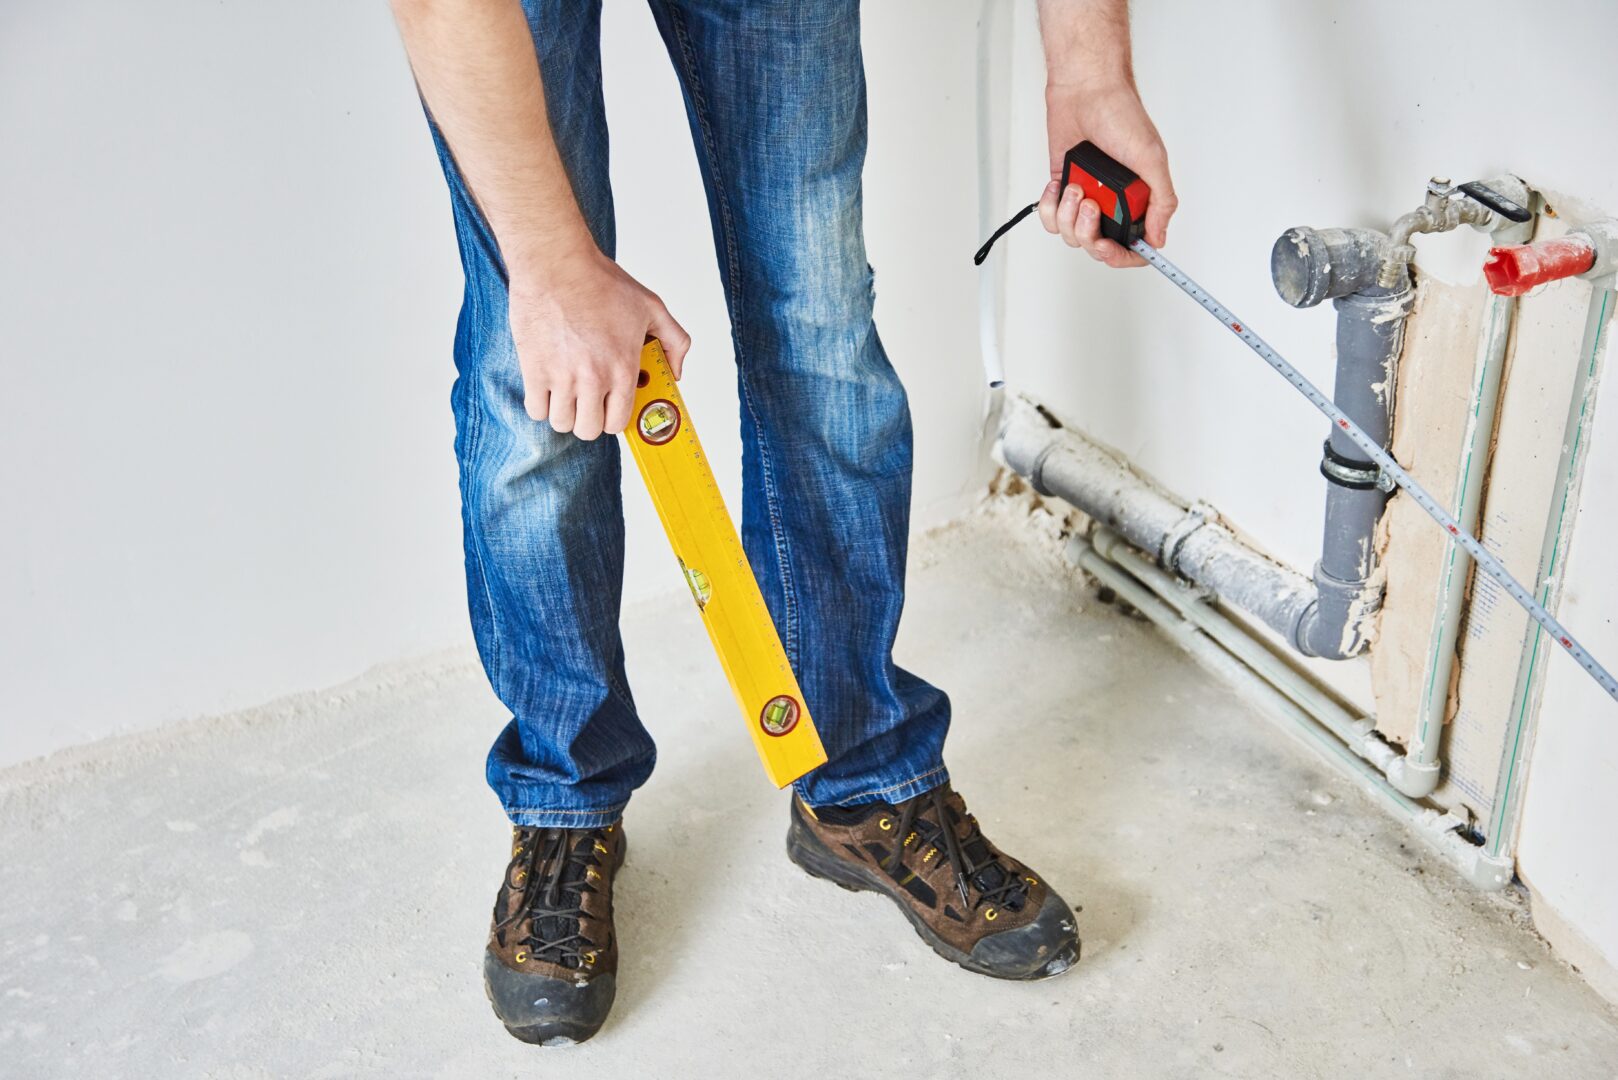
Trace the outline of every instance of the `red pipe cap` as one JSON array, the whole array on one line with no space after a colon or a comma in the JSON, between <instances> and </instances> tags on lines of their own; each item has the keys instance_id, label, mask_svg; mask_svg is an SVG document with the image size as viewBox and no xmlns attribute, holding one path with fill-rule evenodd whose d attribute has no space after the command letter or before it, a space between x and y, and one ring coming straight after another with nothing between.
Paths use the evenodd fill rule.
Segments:
<instances>
[{"instance_id":1,"label":"red pipe cap","mask_svg":"<svg viewBox=\"0 0 1618 1080\"><path fill-rule=\"evenodd\" d=\"M1491 248L1483 268L1492 291L1501 296L1521 296L1540 284L1578 275L1590 269L1595 261L1595 251L1589 240L1582 236L1568 236L1526 245Z\"/></svg>"}]
</instances>

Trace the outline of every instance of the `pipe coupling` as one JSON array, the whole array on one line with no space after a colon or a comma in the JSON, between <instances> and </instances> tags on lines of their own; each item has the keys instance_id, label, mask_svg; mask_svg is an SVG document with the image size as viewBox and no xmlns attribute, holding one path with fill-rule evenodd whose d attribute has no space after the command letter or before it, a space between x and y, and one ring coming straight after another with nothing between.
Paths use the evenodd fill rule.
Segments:
<instances>
[{"instance_id":1,"label":"pipe coupling","mask_svg":"<svg viewBox=\"0 0 1618 1080\"><path fill-rule=\"evenodd\" d=\"M1162 539L1157 562L1167 572L1178 574L1178 561L1181 550L1192 534L1218 517L1217 511L1207 504L1199 502L1188 509L1186 515L1177 522Z\"/></svg>"}]
</instances>

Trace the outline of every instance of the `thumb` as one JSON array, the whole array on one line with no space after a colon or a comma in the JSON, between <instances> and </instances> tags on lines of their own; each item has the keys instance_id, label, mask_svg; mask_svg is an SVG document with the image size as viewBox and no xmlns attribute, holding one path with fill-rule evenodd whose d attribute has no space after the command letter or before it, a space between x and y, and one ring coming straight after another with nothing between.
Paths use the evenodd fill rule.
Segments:
<instances>
[{"instance_id":1,"label":"thumb","mask_svg":"<svg viewBox=\"0 0 1618 1080\"><path fill-rule=\"evenodd\" d=\"M681 377L684 359L690 347L691 337L667 310L660 300L655 300L647 332L659 339L676 381Z\"/></svg>"}]
</instances>

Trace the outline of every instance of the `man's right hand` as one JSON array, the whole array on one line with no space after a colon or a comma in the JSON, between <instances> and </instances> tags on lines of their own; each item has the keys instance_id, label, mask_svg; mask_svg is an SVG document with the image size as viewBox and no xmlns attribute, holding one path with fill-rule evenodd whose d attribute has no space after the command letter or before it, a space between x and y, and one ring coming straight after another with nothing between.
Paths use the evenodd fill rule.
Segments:
<instances>
[{"instance_id":1,"label":"man's right hand","mask_svg":"<svg viewBox=\"0 0 1618 1080\"><path fill-rule=\"evenodd\" d=\"M419 89L448 143L465 182L494 233L509 273L509 318L524 386L525 409L532 418L587 440L626 429L630 421L641 350L648 335L659 337L677 378L690 340L659 299L606 257L594 243L552 138L537 57L523 5L514 0L392 0Z\"/></svg>"},{"instance_id":2,"label":"man's right hand","mask_svg":"<svg viewBox=\"0 0 1618 1080\"><path fill-rule=\"evenodd\" d=\"M554 430L586 440L623 431L630 423L642 348L648 335L660 339L675 377L679 378L691 339L657 296L592 246L591 250L553 263L542 272L512 271L509 320L524 385L526 411L536 421L549 421Z\"/></svg>"}]
</instances>

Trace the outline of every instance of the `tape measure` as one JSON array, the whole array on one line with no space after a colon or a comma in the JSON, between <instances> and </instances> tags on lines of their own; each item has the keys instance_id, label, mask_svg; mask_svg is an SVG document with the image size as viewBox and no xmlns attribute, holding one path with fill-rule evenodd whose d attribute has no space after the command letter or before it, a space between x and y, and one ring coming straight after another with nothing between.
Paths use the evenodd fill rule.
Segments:
<instances>
[{"instance_id":1,"label":"tape measure","mask_svg":"<svg viewBox=\"0 0 1618 1080\"><path fill-rule=\"evenodd\" d=\"M1618 701L1618 681L1575 638L1476 538L1464 529L1377 441L1372 439L1303 375L1205 289L1142 238L1149 188L1130 170L1087 141L1069 151L1065 158L1062 191L1075 182L1103 208L1099 224L1101 234L1138 254L1232 332L1319 410L1381 469L1385 481L1400 488L1456 541L1483 571L1503 588L1611 697ZM1038 206L1023 211L995 237ZM987 255L987 243L978 255Z\"/></svg>"},{"instance_id":2,"label":"tape measure","mask_svg":"<svg viewBox=\"0 0 1618 1080\"><path fill-rule=\"evenodd\" d=\"M801 692L659 341L650 338L643 348L630 428L624 434L769 778L781 788L827 761L826 755Z\"/></svg>"}]
</instances>

